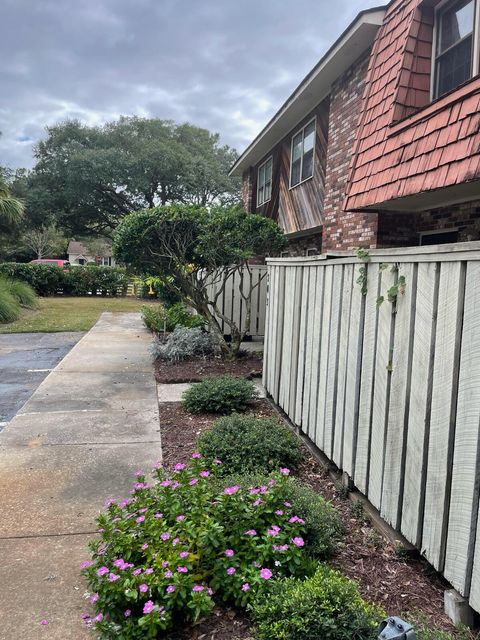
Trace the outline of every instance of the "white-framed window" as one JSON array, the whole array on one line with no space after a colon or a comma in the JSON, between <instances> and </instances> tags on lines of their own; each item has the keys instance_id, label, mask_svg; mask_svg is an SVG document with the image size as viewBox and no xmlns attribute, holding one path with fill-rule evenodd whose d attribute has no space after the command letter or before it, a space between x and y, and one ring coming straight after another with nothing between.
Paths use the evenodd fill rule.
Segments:
<instances>
[{"instance_id":1,"label":"white-framed window","mask_svg":"<svg viewBox=\"0 0 480 640\"><path fill-rule=\"evenodd\" d=\"M467 81L479 72L479 18L480 0L451 0L440 4L435 13L435 18L432 95L434 99L442 96Z\"/></svg>"},{"instance_id":2,"label":"white-framed window","mask_svg":"<svg viewBox=\"0 0 480 640\"><path fill-rule=\"evenodd\" d=\"M265 162L260 165L258 169L257 190L257 206L263 205L271 199L272 187L272 178L273 158L271 155Z\"/></svg>"},{"instance_id":3,"label":"white-framed window","mask_svg":"<svg viewBox=\"0 0 480 640\"><path fill-rule=\"evenodd\" d=\"M314 168L315 142L316 126L316 118L308 123L292 137L291 148L290 177L290 188L294 187L313 176Z\"/></svg>"},{"instance_id":4,"label":"white-framed window","mask_svg":"<svg viewBox=\"0 0 480 640\"><path fill-rule=\"evenodd\" d=\"M308 258L308 256L312 256L319 255L320 253L317 247L311 247L306 249L305 254Z\"/></svg>"},{"instance_id":5,"label":"white-framed window","mask_svg":"<svg viewBox=\"0 0 480 640\"><path fill-rule=\"evenodd\" d=\"M103 267L104 266L111 266L111 257L102 257L101 262Z\"/></svg>"}]
</instances>

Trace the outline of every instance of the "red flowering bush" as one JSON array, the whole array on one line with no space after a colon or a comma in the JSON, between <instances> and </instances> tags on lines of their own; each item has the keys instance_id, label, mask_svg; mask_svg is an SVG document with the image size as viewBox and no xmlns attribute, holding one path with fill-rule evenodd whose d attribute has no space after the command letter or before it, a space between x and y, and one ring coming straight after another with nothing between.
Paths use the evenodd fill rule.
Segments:
<instances>
[{"instance_id":1,"label":"red flowering bush","mask_svg":"<svg viewBox=\"0 0 480 640\"><path fill-rule=\"evenodd\" d=\"M145 639L158 637L159 632L173 628L177 624L195 620L211 611L214 595L244 607L260 589L266 589L269 579L309 573L311 564L304 551L304 521L296 515L286 497L288 468L272 474L263 486L242 489L236 484L219 491L217 482L212 482L220 463L218 459L209 469L199 453L194 453L189 465L177 464L171 478L160 467L154 470L155 481L151 483L139 472L130 498L109 504L106 512L98 518L100 539L91 543L92 561L83 562L82 569L93 593L90 598L96 612L93 617L85 616L88 625L94 626L101 638Z\"/></svg>"}]
</instances>

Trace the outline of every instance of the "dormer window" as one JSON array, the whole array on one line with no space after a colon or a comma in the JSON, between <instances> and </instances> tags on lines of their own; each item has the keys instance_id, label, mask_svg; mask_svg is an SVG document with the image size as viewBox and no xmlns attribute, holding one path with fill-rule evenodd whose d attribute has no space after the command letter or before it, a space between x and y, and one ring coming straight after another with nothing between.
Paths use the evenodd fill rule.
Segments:
<instances>
[{"instance_id":1,"label":"dormer window","mask_svg":"<svg viewBox=\"0 0 480 640\"><path fill-rule=\"evenodd\" d=\"M273 159L271 155L264 163L259 166L257 184L257 206L263 205L271 199L272 187L272 175Z\"/></svg>"},{"instance_id":2,"label":"dormer window","mask_svg":"<svg viewBox=\"0 0 480 640\"><path fill-rule=\"evenodd\" d=\"M290 188L291 188L312 177L314 170L315 135L316 127L316 123L315 119L311 121L293 136L291 148L290 179Z\"/></svg>"},{"instance_id":3,"label":"dormer window","mask_svg":"<svg viewBox=\"0 0 480 640\"><path fill-rule=\"evenodd\" d=\"M437 98L454 89L478 73L478 56L475 43L475 13L475 0L461 0L444 4L437 10L435 27L436 33L434 83L433 97Z\"/></svg>"}]
</instances>

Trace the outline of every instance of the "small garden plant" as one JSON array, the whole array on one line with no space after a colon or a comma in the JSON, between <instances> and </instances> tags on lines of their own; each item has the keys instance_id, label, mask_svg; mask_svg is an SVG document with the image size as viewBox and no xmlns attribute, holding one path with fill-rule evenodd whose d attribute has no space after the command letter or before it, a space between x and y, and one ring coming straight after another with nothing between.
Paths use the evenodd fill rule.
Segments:
<instances>
[{"instance_id":1,"label":"small garden plant","mask_svg":"<svg viewBox=\"0 0 480 640\"><path fill-rule=\"evenodd\" d=\"M191 328L199 327L201 328L205 326L205 321L202 316L192 314L183 303L177 303L169 307L164 307L161 303L146 305L142 307L142 318L147 328L154 332L158 333L166 331L169 332L173 331L177 326L181 326Z\"/></svg>"},{"instance_id":2,"label":"small garden plant","mask_svg":"<svg viewBox=\"0 0 480 640\"><path fill-rule=\"evenodd\" d=\"M364 601L360 595L356 584L328 566L319 565L314 575L303 580L288 578L274 581L270 586L269 596L255 598L250 606L255 625L254 637L259 640L348 640L373 640L376 636L376 630L385 613L377 607Z\"/></svg>"},{"instance_id":3,"label":"small garden plant","mask_svg":"<svg viewBox=\"0 0 480 640\"><path fill-rule=\"evenodd\" d=\"M243 489L235 484L219 490L214 479L222 461L217 460L209 467L199 453L194 453L188 464L177 464L171 477L167 477L161 468L154 469L156 480L151 484L139 471L130 498L109 504L106 512L98 518L100 538L90 544L93 560L81 564L92 592L90 601L96 611L94 616L85 616L88 624L94 627L102 639L122 637L126 640L153 638L181 623L197 620L212 609L214 596L243 607L273 579L312 573L312 561L305 552L304 532L305 526L286 498L288 469L273 473L265 485Z\"/></svg>"},{"instance_id":4,"label":"small garden plant","mask_svg":"<svg viewBox=\"0 0 480 640\"><path fill-rule=\"evenodd\" d=\"M248 473L266 473L280 467L285 467L295 468L301 460L301 452L298 440L293 432L286 426L274 419L266 418L259 418L249 415L235 414L218 419L211 428L203 433L198 442L199 449L207 459L221 458L224 463L222 469L225 474Z\"/></svg>"},{"instance_id":5,"label":"small garden plant","mask_svg":"<svg viewBox=\"0 0 480 640\"><path fill-rule=\"evenodd\" d=\"M154 358L169 362L177 362L190 359L196 357L204 357L214 353L217 346L214 337L209 333L200 328L190 328L177 326L164 342L157 338L152 347L152 354Z\"/></svg>"},{"instance_id":6,"label":"small garden plant","mask_svg":"<svg viewBox=\"0 0 480 640\"><path fill-rule=\"evenodd\" d=\"M201 382L190 387L183 395L183 404L185 409L190 413L198 414L203 413L209 413L228 414L240 411L244 411L248 406L257 396L256 388L253 382L245 379L228 376L206 378Z\"/></svg>"}]
</instances>

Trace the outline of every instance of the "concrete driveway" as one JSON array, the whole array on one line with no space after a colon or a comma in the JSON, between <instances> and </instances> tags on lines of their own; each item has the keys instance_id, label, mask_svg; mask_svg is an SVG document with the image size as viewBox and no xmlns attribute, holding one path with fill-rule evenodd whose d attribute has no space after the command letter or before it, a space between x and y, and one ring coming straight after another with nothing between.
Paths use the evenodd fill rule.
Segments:
<instances>
[{"instance_id":1,"label":"concrete driveway","mask_svg":"<svg viewBox=\"0 0 480 640\"><path fill-rule=\"evenodd\" d=\"M5 425L17 413L48 374L65 356L84 334L77 332L67 332L63 333L38 333L0 334L0 432Z\"/></svg>"},{"instance_id":2,"label":"concrete driveway","mask_svg":"<svg viewBox=\"0 0 480 640\"><path fill-rule=\"evenodd\" d=\"M151 334L144 328L139 314L120 314L104 313L96 326L80 340L56 368L46 377L27 402L0 434L0 556L1 560L0 601L0 640L87 640L92 637L81 620L81 615L88 607L83 596L86 586L79 570L80 561L88 557L87 544L96 533L95 519L107 499L128 496L134 482L133 470L142 469L148 472L161 457L157 394L150 354ZM40 626L41 619L48 619L48 625Z\"/></svg>"}]
</instances>

